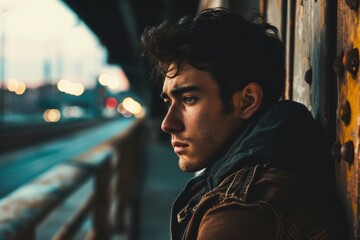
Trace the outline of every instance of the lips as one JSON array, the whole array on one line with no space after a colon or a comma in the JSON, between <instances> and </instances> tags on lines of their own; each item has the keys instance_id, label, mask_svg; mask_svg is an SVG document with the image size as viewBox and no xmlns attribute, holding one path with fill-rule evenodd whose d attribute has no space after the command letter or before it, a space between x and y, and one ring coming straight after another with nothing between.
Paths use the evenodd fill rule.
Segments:
<instances>
[{"instance_id":1,"label":"lips","mask_svg":"<svg viewBox=\"0 0 360 240\"><path fill-rule=\"evenodd\" d=\"M176 141L174 142L172 142L172 147L173 145L174 151L175 153L180 154L184 152L189 145L188 144Z\"/></svg>"}]
</instances>

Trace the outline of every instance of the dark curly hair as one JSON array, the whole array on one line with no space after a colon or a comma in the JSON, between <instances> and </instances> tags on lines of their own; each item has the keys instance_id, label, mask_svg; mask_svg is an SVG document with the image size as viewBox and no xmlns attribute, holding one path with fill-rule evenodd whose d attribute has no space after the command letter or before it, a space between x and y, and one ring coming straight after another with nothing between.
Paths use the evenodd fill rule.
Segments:
<instances>
[{"instance_id":1,"label":"dark curly hair","mask_svg":"<svg viewBox=\"0 0 360 240\"><path fill-rule=\"evenodd\" d=\"M283 45L279 38L277 28L269 24L259 16L253 17L249 20L224 8L204 9L197 16L187 16L167 21L158 26L146 28L141 38L141 45L143 49L143 55L148 57L153 66L153 75L163 80L171 64L175 64L176 68L175 74L169 77L174 77L181 73L185 65L189 64L195 68L209 73L219 85L220 96L226 110L232 110L231 100L233 93L244 88L248 83L257 82L263 89L262 108L270 108L279 100L283 92L285 81L285 61Z\"/></svg>"}]
</instances>

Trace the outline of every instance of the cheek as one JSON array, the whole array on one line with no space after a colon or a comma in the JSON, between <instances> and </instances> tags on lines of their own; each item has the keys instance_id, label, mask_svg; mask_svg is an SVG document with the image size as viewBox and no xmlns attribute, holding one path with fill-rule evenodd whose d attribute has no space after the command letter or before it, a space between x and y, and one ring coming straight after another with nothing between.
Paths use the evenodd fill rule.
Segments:
<instances>
[{"instance_id":1,"label":"cheek","mask_svg":"<svg viewBox=\"0 0 360 240\"><path fill-rule=\"evenodd\" d=\"M194 123L197 122L194 126L195 134L198 136L199 144L204 145L202 146L206 145L206 148L213 146L218 140L218 131L221 131L221 122L219 122L219 119L215 117L208 113L204 113L196 119L194 119ZM207 149L207 151L211 151L213 149Z\"/></svg>"},{"instance_id":2,"label":"cheek","mask_svg":"<svg viewBox=\"0 0 360 240\"><path fill-rule=\"evenodd\" d=\"M227 123L226 118L223 114L222 110L221 105L214 103L212 104L207 104L206 106L202 106L196 109L192 109L192 110L188 112L187 117L187 124L186 122L188 132L191 136L197 138L198 144L212 146L220 141L221 143L223 136L223 129L227 127ZM208 149L209 151L212 149Z\"/></svg>"},{"instance_id":3,"label":"cheek","mask_svg":"<svg viewBox=\"0 0 360 240\"><path fill-rule=\"evenodd\" d=\"M189 127L193 130L195 134L200 132L203 134L205 134L210 131L211 131L211 125L213 122L211 118L209 113L205 111L201 112L198 111L191 114L190 115L188 122Z\"/></svg>"}]
</instances>

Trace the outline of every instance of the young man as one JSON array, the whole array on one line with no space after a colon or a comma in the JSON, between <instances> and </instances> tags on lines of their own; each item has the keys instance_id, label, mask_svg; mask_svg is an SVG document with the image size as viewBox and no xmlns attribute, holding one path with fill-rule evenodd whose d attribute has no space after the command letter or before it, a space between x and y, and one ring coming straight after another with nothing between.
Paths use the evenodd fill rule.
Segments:
<instances>
[{"instance_id":1,"label":"young man","mask_svg":"<svg viewBox=\"0 0 360 240\"><path fill-rule=\"evenodd\" d=\"M193 18L189 16L173 21L166 22L156 27L148 28L144 33L141 40L144 52L155 66L155 72L163 78L163 86L161 95L168 110L161 127L163 131L171 134L171 143L179 159L179 167L185 172L193 172L205 169L199 176L192 179L175 202L172 210L171 231L172 239L257 239L336 239L332 221L333 178L331 163L320 136L320 132L308 110L303 105L289 101L278 101L283 93L285 74L284 52L276 27L264 22L251 22L225 9L210 9L203 11Z\"/></svg>"}]
</instances>

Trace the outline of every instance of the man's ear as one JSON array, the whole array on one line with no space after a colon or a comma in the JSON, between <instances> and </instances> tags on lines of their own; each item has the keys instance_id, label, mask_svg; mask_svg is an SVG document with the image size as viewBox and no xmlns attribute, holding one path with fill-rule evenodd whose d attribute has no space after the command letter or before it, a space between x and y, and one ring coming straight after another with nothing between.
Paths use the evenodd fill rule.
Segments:
<instances>
[{"instance_id":1,"label":"man's ear","mask_svg":"<svg viewBox=\"0 0 360 240\"><path fill-rule=\"evenodd\" d=\"M251 118L254 114L260 107L262 102L263 92L262 88L259 84L255 83L250 83L243 88L243 89L238 91L234 93L232 99L235 113L238 118L245 120Z\"/></svg>"}]
</instances>

